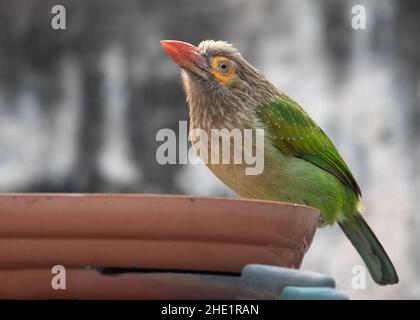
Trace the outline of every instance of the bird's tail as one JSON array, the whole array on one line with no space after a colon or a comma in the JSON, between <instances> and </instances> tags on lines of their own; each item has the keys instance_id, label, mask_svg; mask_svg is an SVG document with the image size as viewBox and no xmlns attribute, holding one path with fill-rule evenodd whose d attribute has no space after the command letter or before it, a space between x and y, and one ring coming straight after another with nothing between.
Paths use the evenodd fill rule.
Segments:
<instances>
[{"instance_id":1,"label":"bird's tail","mask_svg":"<svg viewBox=\"0 0 420 320\"><path fill-rule=\"evenodd\" d=\"M398 283L398 276L390 259L382 246L369 226L364 219L361 214L358 213L350 219L339 223L341 228L358 252L362 258L375 282L381 285L394 284Z\"/></svg>"}]
</instances>

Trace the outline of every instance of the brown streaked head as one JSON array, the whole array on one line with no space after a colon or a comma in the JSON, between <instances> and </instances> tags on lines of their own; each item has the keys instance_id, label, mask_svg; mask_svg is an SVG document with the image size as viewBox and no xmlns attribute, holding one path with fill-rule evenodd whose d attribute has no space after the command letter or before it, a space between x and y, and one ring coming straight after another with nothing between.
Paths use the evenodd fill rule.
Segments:
<instances>
[{"instance_id":1,"label":"brown streaked head","mask_svg":"<svg viewBox=\"0 0 420 320\"><path fill-rule=\"evenodd\" d=\"M216 118L226 117L226 113L234 114L254 108L263 102L272 98L277 92L273 85L256 69L244 59L237 49L227 42L208 40L201 42L198 47L183 41L167 40L160 42L163 48L182 69L182 79L188 103L192 112L196 111L197 116L204 116L209 115Z\"/></svg>"}]
</instances>

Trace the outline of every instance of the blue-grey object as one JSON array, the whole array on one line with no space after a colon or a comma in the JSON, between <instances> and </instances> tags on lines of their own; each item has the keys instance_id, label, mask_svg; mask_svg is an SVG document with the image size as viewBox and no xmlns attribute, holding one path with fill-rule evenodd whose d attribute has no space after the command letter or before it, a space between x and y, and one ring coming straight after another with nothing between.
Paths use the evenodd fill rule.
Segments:
<instances>
[{"instance_id":1,"label":"blue-grey object","mask_svg":"<svg viewBox=\"0 0 420 320\"><path fill-rule=\"evenodd\" d=\"M279 298L281 300L349 300L348 296L343 293L331 288L319 288L297 287L287 287L283 289L283 290Z\"/></svg>"},{"instance_id":2,"label":"blue-grey object","mask_svg":"<svg viewBox=\"0 0 420 320\"><path fill-rule=\"evenodd\" d=\"M329 276L317 273L281 267L256 264L249 264L243 268L241 280L242 285L250 289L263 293L267 299L274 299L278 297L286 287L324 287L335 288L335 282L333 278Z\"/></svg>"},{"instance_id":3,"label":"blue-grey object","mask_svg":"<svg viewBox=\"0 0 420 320\"><path fill-rule=\"evenodd\" d=\"M216 290L222 290L231 294L231 299L259 299L306 300L348 300L346 295L334 289L335 285L334 279L329 276L312 272L275 266L256 264L248 264L242 270L241 275L222 275L203 273L173 272L148 272L147 274L154 281L159 280L159 286L166 286L182 285L185 290L209 290L209 292ZM142 271L137 269L106 268L99 271L108 275L122 274L128 272L142 273ZM160 274L160 278L155 276Z\"/></svg>"}]
</instances>

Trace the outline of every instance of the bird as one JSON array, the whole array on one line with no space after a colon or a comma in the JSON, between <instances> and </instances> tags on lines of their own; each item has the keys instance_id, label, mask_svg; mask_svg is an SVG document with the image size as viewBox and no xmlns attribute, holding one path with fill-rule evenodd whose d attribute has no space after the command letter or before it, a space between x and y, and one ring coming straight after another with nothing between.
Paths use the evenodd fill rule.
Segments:
<instances>
[{"instance_id":1,"label":"bird","mask_svg":"<svg viewBox=\"0 0 420 320\"><path fill-rule=\"evenodd\" d=\"M241 197L288 202L307 205L316 208L320 211L320 227L337 223L360 255L375 282L381 285L395 284L399 282L397 273L389 257L361 213L361 190L347 165L328 136L297 102L278 89L257 69L249 63L233 45L225 41L206 40L195 46L186 42L174 40L161 40L161 46L181 69L181 77L189 112L190 134L198 128L207 132L213 129L264 129L264 170L259 175L245 175L243 165L207 163L210 170L225 184ZM195 142L198 138L194 136L190 139Z\"/></svg>"}]
</instances>

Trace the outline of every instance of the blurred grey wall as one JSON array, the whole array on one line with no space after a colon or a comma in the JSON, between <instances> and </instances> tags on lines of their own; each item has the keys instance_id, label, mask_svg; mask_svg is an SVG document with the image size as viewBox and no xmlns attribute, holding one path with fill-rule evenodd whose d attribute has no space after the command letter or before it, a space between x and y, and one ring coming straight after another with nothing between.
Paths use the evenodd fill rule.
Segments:
<instances>
[{"instance_id":1,"label":"blurred grey wall","mask_svg":"<svg viewBox=\"0 0 420 320\"><path fill-rule=\"evenodd\" d=\"M234 43L246 57L282 90L296 99L330 136L344 156L363 190L366 217L394 260L401 279L399 286L383 288L368 281L366 290L351 289L352 266L363 263L337 227L319 230L303 268L333 274L339 286L354 298L420 298L420 252L418 248L420 220L416 198L420 192L419 174L420 150L420 4L414 0L362 0L358 1L330 0L286 0L172 1L64 0L58 1L0 0L0 192L139 192L232 195L204 166L160 165L156 162L156 132L162 128L178 129L178 120L188 119L177 68L163 52L158 41L162 39L179 39L197 44L204 39L222 39ZM351 25L351 7L361 3L367 8L367 30L352 30ZM56 4L64 5L67 11L67 30L52 30L51 25L51 7Z\"/></svg>"}]
</instances>

